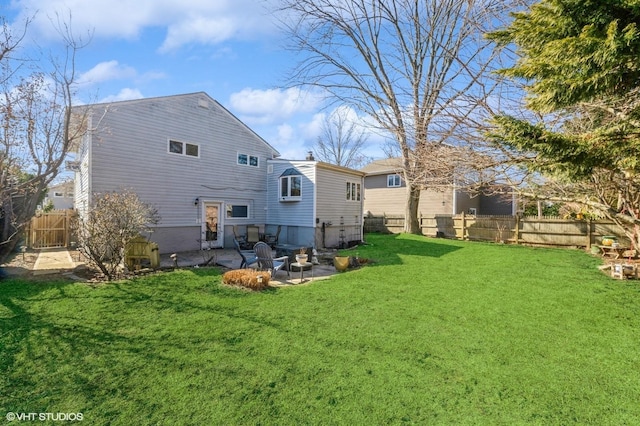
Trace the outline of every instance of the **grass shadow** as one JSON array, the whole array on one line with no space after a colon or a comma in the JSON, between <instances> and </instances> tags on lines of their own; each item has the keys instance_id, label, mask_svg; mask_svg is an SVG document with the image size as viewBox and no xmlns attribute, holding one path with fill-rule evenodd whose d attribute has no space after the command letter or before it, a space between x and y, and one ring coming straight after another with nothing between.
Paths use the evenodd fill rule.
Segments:
<instances>
[{"instance_id":1,"label":"grass shadow","mask_svg":"<svg viewBox=\"0 0 640 426\"><path fill-rule=\"evenodd\" d=\"M195 350L207 350L208 345L230 351L242 342L244 330L265 327L280 327L279 323L266 321L263 317L237 307L236 300L256 294L219 286L220 272L213 269L199 269L144 277L134 280L101 284L97 286L68 282L36 283L17 279L4 281L0 286L0 388L8 390L0 398L0 410L29 412L46 411L48 404L55 404L66 388L73 388L81 400L98 401L105 399L105 392L117 392L118 378L136 375L141 365L152 365L159 370L170 372L178 362ZM28 399L22 397L34 389L46 389L45 396ZM239 330L229 331L205 324L240 324ZM109 373L99 371L109 365ZM197 324L203 325L184 332Z\"/></svg>"},{"instance_id":2,"label":"grass shadow","mask_svg":"<svg viewBox=\"0 0 640 426\"><path fill-rule=\"evenodd\" d=\"M341 254L352 256L356 256L373 260L370 266L383 265L396 265L404 263L403 256L415 256L439 258L450 254L464 248L461 244L453 240L437 239L427 237L419 235L405 234L386 235L382 234L367 234L365 240L367 244L348 250L341 251Z\"/></svg>"}]
</instances>

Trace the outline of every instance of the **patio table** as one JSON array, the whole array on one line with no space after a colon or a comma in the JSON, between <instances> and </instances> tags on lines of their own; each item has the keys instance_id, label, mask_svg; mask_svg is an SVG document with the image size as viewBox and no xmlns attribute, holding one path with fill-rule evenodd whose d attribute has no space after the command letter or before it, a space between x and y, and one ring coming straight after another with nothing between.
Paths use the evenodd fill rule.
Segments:
<instances>
[{"instance_id":1,"label":"patio table","mask_svg":"<svg viewBox=\"0 0 640 426\"><path fill-rule=\"evenodd\" d=\"M613 246L599 245L603 258L612 257L610 258L617 259L623 257L625 251L631 250L629 247L625 247L619 246L615 247Z\"/></svg>"},{"instance_id":2,"label":"patio table","mask_svg":"<svg viewBox=\"0 0 640 426\"><path fill-rule=\"evenodd\" d=\"M300 283L302 283L304 278L304 270L307 268L311 270L311 281L313 281L313 264L310 262L301 263L297 262L295 262L289 265L293 267L299 268L300 272Z\"/></svg>"}]
</instances>

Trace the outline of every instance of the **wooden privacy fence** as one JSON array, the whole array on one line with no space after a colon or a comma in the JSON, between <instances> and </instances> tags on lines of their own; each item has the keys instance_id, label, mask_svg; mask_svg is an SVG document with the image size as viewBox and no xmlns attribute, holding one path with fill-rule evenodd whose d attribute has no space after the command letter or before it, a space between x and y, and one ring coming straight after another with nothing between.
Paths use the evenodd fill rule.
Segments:
<instances>
[{"instance_id":1,"label":"wooden privacy fence","mask_svg":"<svg viewBox=\"0 0 640 426\"><path fill-rule=\"evenodd\" d=\"M33 248L68 247L70 240L70 221L74 210L54 210L54 211L40 214L32 218L27 230L26 237L28 247Z\"/></svg>"},{"instance_id":2,"label":"wooden privacy fence","mask_svg":"<svg viewBox=\"0 0 640 426\"><path fill-rule=\"evenodd\" d=\"M520 244L590 248L594 244L599 244L603 235L610 235L617 236L621 244L628 246L630 242L613 222L605 220L575 220L556 218L521 217L517 216L473 216L462 214L458 215L446 215L420 216L419 220L423 235L462 239L484 241L507 242ZM364 232L376 232L399 233L403 231L404 223L404 216L370 216L364 218Z\"/></svg>"}]
</instances>

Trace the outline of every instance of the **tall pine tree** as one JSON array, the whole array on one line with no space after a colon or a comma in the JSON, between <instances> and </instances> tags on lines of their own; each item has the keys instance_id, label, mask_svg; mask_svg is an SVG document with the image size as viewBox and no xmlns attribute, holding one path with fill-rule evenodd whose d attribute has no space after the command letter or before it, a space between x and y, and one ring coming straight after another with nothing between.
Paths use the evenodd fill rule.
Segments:
<instances>
[{"instance_id":1,"label":"tall pine tree","mask_svg":"<svg viewBox=\"0 0 640 426\"><path fill-rule=\"evenodd\" d=\"M581 202L613 220L622 227L636 248L640 248L639 224L640 192L640 83L640 0L542 0L527 11L514 14L514 20L508 28L487 35L500 46L515 45L519 58L512 67L501 70L504 75L525 83L527 108L543 118L536 123L505 114L493 117L495 128L489 135L496 144L524 155L518 158L530 169L564 182L563 191L547 197L552 199Z\"/></svg>"}]
</instances>

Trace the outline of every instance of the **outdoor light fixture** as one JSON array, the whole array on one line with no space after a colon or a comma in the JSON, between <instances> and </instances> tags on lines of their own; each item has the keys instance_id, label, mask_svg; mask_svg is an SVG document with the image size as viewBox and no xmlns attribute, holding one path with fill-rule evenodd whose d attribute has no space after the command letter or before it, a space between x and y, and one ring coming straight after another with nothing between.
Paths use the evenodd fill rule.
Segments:
<instances>
[{"instance_id":1,"label":"outdoor light fixture","mask_svg":"<svg viewBox=\"0 0 640 426\"><path fill-rule=\"evenodd\" d=\"M197 197L196 199L195 197L194 206L195 206L197 207L199 203L199 197Z\"/></svg>"}]
</instances>

